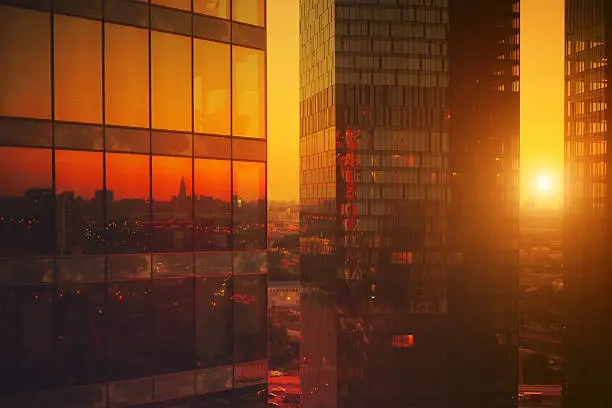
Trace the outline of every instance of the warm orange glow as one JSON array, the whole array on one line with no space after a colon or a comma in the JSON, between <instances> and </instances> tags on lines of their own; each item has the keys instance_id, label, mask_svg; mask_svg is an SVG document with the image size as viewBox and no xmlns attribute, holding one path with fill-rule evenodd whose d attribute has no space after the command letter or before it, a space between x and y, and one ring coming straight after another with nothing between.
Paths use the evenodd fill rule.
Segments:
<instances>
[{"instance_id":1,"label":"warm orange glow","mask_svg":"<svg viewBox=\"0 0 612 408\"><path fill-rule=\"evenodd\" d=\"M159 156L153 156L152 160L152 176L153 180L152 189L152 196L154 201L169 201L174 197L179 195L181 180L182 178L185 183L187 197L191 197L192 159L186 158Z\"/></svg>"},{"instance_id":2,"label":"warm orange glow","mask_svg":"<svg viewBox=\"0 0 612 408\"><path fill-rule=\"evenodd\" d=\"M557 207L562 203L563 158L564 48L564 2L559 0L533 0L521 3L521 202L538 201L541 194L533 185L539 174L550 174L557 186L553 189L554 199L546 201ZM269 0L267 9L268 15L267 27L268 33L268 101L269 179L271 199L296 199L298 195L298 170L299 114L298 109L299 69L299 46L298 1Z\"/></svg>"},{"instance_id":3,"label":"warm orange glow","mask_svg":"<svg viewBox=\"0 0 612 408\"><path fill-rule=\"evenodd\" d=\"M246 202L250 202L259 200L265 197L265 163L245 162L239 162L234 162L233 194Z\"/></svg>"},{"instance_id":4,"label":"warm orange glow","mask_svg":"<svg viewBox=\"0 0 612 408\"><path fill-rule=\"evenodd\" d=\"M559 0L532 0L521 3L521 181L521 203L546 207L558 207L562 204L564 155L564 2Z\"/></svg>"},{"instance_id":5,"label":"warm orange glow","mask_svg":"<svg viewBox=\"0 0 612 408\"><path fill-rule=\"evenodd\" d=\"M195 181L194 185L196 197L202 196L207 197L211 197L228 202L230 201L230 172L231 166L229 160L199 159L195 159Z\"/></svg>"},{"instance_id":6,"label":"warm orange glow","mask_svg":"<svg viewBox=\"0 0 612 408\"><path fill-rule=\"evenodd\" d=\"M51 150L47 149L32 149L24 148L2 147L0 150L0 195L5 196L22 196L28 189L35 188L41 188L48 189L52 188L51 166L52 160Z\"/></svg>"},{"instance_id":7,"label":"warm orange glow","mask_svg":"<svg viewBox=\"0 0 612 408\"><path fill-rule=\"evenodd\" d=\"M271 200L297 200L299 196L299 60L299 2L295 0L267 0L267 67L268 135L269 196Z\"/></svg>"},{"instance_id":8,"label":"warm orange glow","mask_svg":"<svg viewBox=\"0 0 612 408\"><path fill-rule=\"evenodd\" d=\"M553 183L550 177L546 175L542 175L538 177L537 183L537 187L539 191L544 192L546 193L551 191L553 187Z\"/></svg>"},{"instance_id":9,"label":"warm orange glow","mask_svg":"<svg viewBox=\"0 0 612 408\"><path fill-rule=\"evenodd\" d=\"M150 196L149 173L150 157L143 155L122 154L108 153L106 156L106 187L108 192L113 192L115 200L134 199L138 199L149 200Z\"/></svg>"},{"instance_id":10,"label":"warm orange glow","mask_svg":"<svg viewBox=\"0 0 612 408\"><path fill-rule=\"evenodd\" d=\"M102 157L103 153L99 152L90 152L63 150L57 150L55 154L56 195L66 192L73 192L75 197L81 197L85 200L93 199L96 191L102 191L103 177Z\"/></svg>"}]
</instances>

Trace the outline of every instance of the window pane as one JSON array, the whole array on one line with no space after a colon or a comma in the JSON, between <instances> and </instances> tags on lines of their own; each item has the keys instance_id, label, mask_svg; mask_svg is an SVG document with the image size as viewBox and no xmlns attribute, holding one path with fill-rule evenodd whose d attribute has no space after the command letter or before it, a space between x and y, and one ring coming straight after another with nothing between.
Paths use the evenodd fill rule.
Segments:
<instances>
[{"instance_id":1,"label":"window pane","mask_svg":"<svg viewBox=\"0 0 612 408\"><path fill-rule=\"evenodd\" d=\"M151 4L154 5L159 5L167 7L176 8L191 11L191 0L151 0Z\"/></svg>"},{"instance_id":2,"label":"window pane","mask_svg":"<svg viewBox=\"0 0 612 408\"><path fill-rule=\"evenodd\" d=\"M105 27L105 80L106 124L149 128L149 38L147 30L107 23Z\"/></svg>"},{"instance_id":3,"label":"window pane","mask_svg":"<svg viewBox=\"0 0 612 408\"><path fill-rule=\"evenodd\" d=\"M231 229L230 194L231 178L230 161L207 159L195 159L195 209L196 225L195 234L196 250L207 250L226 249L230 246Z\"/></svg>"},{"instance_id":4,"label":"window pane","mask_svg":"<svg viewBox=\"0 0 612 408\"><path fill-rule=\"evenodd\" d=\"M0 152L0 255L11 256L41 254L50 254L54 253L52 171L52 159L51 150L43 149L15 148L1 147Z\"/></svg>"},{"instance_id":5,"label":"window pane","mask_svg":"<svg viewBox=\"0 0 612 408\"><path fill-rule=\"evenodd\" d=\"M260 26L264 26L265 12L265 0L233 0L233 10L232 12L234 21L250 24Z\"/></svg>"},{"instance_id":6,"label":"window pane","mask_svg":"<svg viewBox=\"0 0 612 408\"><path fill-rule=\"evenodd\" d=\"M233 53L233 135L240 136L258 138L265 138L266 115L265 106L265 83L264 52L257 50L241 47L233 46Z\"/></svg>"},{"instance_id":7,"label":"window pane","mask_svg":"<svg viewBox=\"0 0 612 408\"><path fill-rule=\"evenodd\" d=\"M158 129L191 131L192 127L191 104L191 38L152 31L152 77L153 127Z\"/></svg>"},{"instance_id":8,"label":"window pane","mask_svg":"<svg viewBox=\"0 0 612 408\"><path fill-rule=\"evenodd\" d=\"M60 120L91 123L102 123L102 117L102 29L101 22L55 14L55 54L54 58L55 68L55 119Z\"/></svg>"},{"instance_id":9,"label":"window pane","mask_svg":"<svg viewBox=\"0 0 612 408\"><path fill-rule=\"evenodd\" d=\"M153 182L152 186L153 202L153 223L151 232L152 236L152 250L158 252L168 252L191 249L193 236L192 204L192 159L188 158L153 156L152 169Z\"/></svg>"},{"instance_id":10,"label":"window pane","mask_svg":"<svg viewBox=\"0 0 612 408\"><path fill-rule=\"evenodd\" d=\"M249 276L236 276L234 279L234 318L235 330L234 334L235 344L235 363L254 361L264 359L267 357L267 344L266 285L266 275L251 275Z\"/></svg>"},{"instance_id":11,"label":"window pane","mask_svg":"<svg viewBox=\"0 0 612 408\"><path fill-rule=\"evenodd\" d=\"M108 362L110 379L114 380L138 377L144 377L152 374L154 359L154 346L153 291L151 280L143 281L116 282L108 284L107 306L105 311L107 324L108 348Z\"/></svg>"},{"instance_id":12,"label":"window pane","mask_svg":"<svg viewBox=\"0 0 612 408\"><path fill-rule=\"evenodd\" d=\"M54 362L55 356L53 346L53 312L56 288L49 286L38 285L34 286L11 288L0 288L0 301L2 305L0 312L0 375L2 379L0 383L0 395L17 394L49 387L56 381Z\"/></svg>"},{"instance_id":13,"label":"window pane","mask_svg":"<svg viewBox=\"0 0 612 408\"><path fill-rule=\"evenodd\" d=\"M105 380L104 370L105 344L105 329L103 323L106 293L106 285L102 283L91 283L78 285L68 285L58 288L61 296L57 296L57 301L54 326L56 331L57 347L56 352L62 364L58 365L58 373L57 380L60 386L64 386L100 382Z\"/></svg>"},{"instance_id":14,"label":"window pane","mask_svg":"<svg viewBox=\"0 0 612 408\"><path fill-rule=\"evenodd\" d=\"M50 26L50 18L48 13L34 11L4 6L0 6L0 62L0 115L9 116L51 119L51 74L50 63L51 59Z\"/></svg>"},{"instance_id":15,"label":"window pane","mask_svg":"<svg viewBox=\"0 0 612 408\"><path fill-rule=\"evenodd\" d=\"M232 280L230 276L200 278L196 280L196 324L197 346L197 364L199 368L203 368L231 364L233 360L233 321L232 312L233 308L232 301Z\"/></svg>"},{"instance_id":16,"label":"window pane","mask_svg":"<svg viewBox=\"0 0 612 408\"><path fill-rule=\"evenodd\" d=\"M266 233L265 222L266 218L265 163L245 162L234 161L233 166L233 200L234 222L234 249L266 249Z\"/></svg>"},{"instance_id":17,"label":"window pane","mask_svg":"<svg viewBox=\"0 0 612 408\"><path fill-rule=\"evenodd\" d=\"M194 282L192 278L180 278L178 279L160 279L154 280L154 311L156 319L155 323L156 365L156 373L163 373L195 369L194 348L195 335L194 328Z\"/></svg>"},{"instance_id":18,"label":"window pane","mask_svg":"<svg viewBox=\"0 0 612 408\"><path fill-rule=\"evenodd\" d=\"M58 254L76 254L99 253L103 251L103 234L104 230L103 209L103 171L102 153L78 151L56 150L55 157L56 199L56 221Z\"/></svg>"},{"instance_id":19,"label":"window pane","mask_svg":"<svg viewBox=\"0 0 612 408\"><path fill-rule=\"evenodd\" d=\"M230 135L230 46L226 44L196 39L194 45L194 114L195 132L226 135Z\"/></svg>"},{"instance_id":20,"label":"window pane","mask_svg":"<svg viewBox=\"0 0 612 408\"><path fill-rule=\"evenodd\" d=\"M106 243L110 253L137 252L147 252L146 233L146 228L150 218L149 208L150 192L150 182L149 173L150 165L149 156L109 153L106 156L106 173L107 223L106 228L107 236Z\"/></svg>"},{"instance_id":21,"label":"window pane","mask_svg":"<svg viewBox=\"0 0 612 408\"><path fill-rule=\"evenodd\" d=\"M194 0L194 12L198 13L212 16L220 18L229 19L230 5L229 0Z\"/></svg>"}]
</instances>

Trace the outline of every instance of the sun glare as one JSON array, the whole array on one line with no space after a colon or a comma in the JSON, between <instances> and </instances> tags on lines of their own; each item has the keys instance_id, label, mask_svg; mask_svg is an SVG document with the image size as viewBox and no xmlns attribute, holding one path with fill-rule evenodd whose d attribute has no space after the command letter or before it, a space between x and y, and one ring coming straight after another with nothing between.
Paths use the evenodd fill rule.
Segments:
<instances>
[{"instance_id":1,"label":"sun glare","mask_svg":"<svg viewBox=\"0 0 612 408\"><path fill-rule=\"evenodd\" d=\"M539 191L544 192L548 192L552 189L553 185L552 181L550 177L545 175L542 175L538 177L537 183L537 187Z\"/></svg>"}]
</instances>

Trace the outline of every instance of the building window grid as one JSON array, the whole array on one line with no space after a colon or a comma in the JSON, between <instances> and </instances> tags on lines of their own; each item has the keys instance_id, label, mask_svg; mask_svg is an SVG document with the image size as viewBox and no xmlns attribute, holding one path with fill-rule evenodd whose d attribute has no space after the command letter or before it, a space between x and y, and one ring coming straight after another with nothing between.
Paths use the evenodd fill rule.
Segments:
<instances>
[{"instance_id":1,"label":"building window grid","mask_svg":"<svg viewBox=\"0 0 612 408\"><path fill-rule=\"evenodd\" d=\"M56 167L55 160L56 152L59 153L62 151L72 151L76 152L97 151L101 154L102 158L101 168L105 174L106 168L106 156L113 150L108 150L105 142L100 148L94 149L73 148L57 145L57 139L55 129L55 124L61 123L57 120L51 119L47 120L29 119L26 117L18 118L24 123L28 122L30 123L34 122L47 124L50 126L51 142L49 146L38 146L27 143L19 143L15 144L10 141L6 142L2 139L0 150L2 150L10 146L21 146L16 149L24 149L33 149L36 151L44 152L45 151L49 152L51 159L51 177L52 183L51 187L55 198L56 184ZM101 25L101 42L102 68L101 66L102 74L100 80L102 83L102 92L103 92L100 103L102 107L102 119L100 125L94 125L94 127L103 129L103 135L106 135L107 126L102 125L105 121L106 102L104 95L106 91L104 84L105 72L104 74L105 42L104 27L111 22L99 24ZM53 96L55 93L55 81L53 81L54 65L53 51L52 50L49 71L50 70L49 74L52 79L50 85L51 101L51 118L55 118L55 105L53 102ZM48 258L44 256L35 258L33 259L53 259L52 274L53 272L52 282L57 285L59 284L58 267L56 264L59 254L48 254ZM107 254L107 262L104 263L106 271L102 280L111 278L110 273L108 269L109 265L108 260L113 257ZM193 161L194 159L194 151L193 151L195 143L191 142L191 151L192 171L191 178L193 181L194 171ZM192 259L191 264L193 265L197 264L195 258L199 255L192 250L187 255ZM151 139L152 135L151 126L151 115L149 114L149 128L144 130L149 133L149 147L151 144ZM160 278L154 275L152 268L151 270L147 275L142 277L146 280ZM49 47L53 50L54 49L53 40L53 24L51 24L51 34L49 40ZM59 16L64 14L51 12L46 14L49 16L50 21L53 22L55 15ZM141 156L148 157L150 164L153 157L157 157L150 152L149 152ZM156 257L155 253L146 255L149 259L149 265L153 266L151 259ZM106 192L106 176L104 176L102 183L102 190ZM0 117L3 120L11 120L16 118L6 117ZM92 260L96 259L95 256L86 256L86 258ZM79 281L78 284L83 284L88 282L88 280ZM193 45L193 38L197 38L193 36L188 36ZM79 15L78 19L88 20L88 19ZM10 260L7 258L2 258L1 261L6 262ZM149 69L150 71L151 58L149 53ZM106 204L103 205L104 213L106 213ZM195 190L192 188L192 198L195 194ZM109 386L105 386L104 388L109 392ZM69 259L70 257L63 256L62 259ZM110 404L110 395L106 397ZM152 183L151 174L149 174L149 179ZM192 73L192 87L193 87L193 71ZM265 138L261 143L266 144ZM151 29L148 29L150 38ZM230 180L230 189L233 184ZM240 160L243 162L248 162L248 160ZM267 178L264 171L264 179ZM191 94L193 99L193 88ZM149 194L151 194L151 190L149 187ZM134 128L125 128L129 130ZM189 276L194 276L196 275L190 274ZM53 252L57 251L56 247ZM8 282L4 281L3 285ZM151 43L149 40L149 48ZM103 203L107 203L105 199ZM240 252L232 252L237 254ZM102 385L102 383L98 383L98 385ZM154 395L153 399L157 399ZM149 89L149 96L150 94L150 87ZM149 105L149 112L151 108ZM190 60L193 58L191 55ZM171 153L169 156L173 156ZM265 158L261 160L265 161ZM252 253L258 253L256 251ZM53 229L56 230L55 226ZM191 212L193 213L193 208ZM194 376L194 381L196 380ZM155 393L151 390L153 394Z\"/></svg>"}]
</instances>

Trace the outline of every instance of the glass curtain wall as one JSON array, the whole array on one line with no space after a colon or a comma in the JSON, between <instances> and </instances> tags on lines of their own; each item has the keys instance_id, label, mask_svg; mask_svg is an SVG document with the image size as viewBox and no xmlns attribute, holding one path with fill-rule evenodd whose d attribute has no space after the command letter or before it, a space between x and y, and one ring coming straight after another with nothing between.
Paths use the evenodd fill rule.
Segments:
<instances>
[{"instance_id":1,"label":"glass curtain wall","mask_svg":"<svg viewBox=\"0 0 612 408\"><path fill-rule=\"evenodd\" d=\"M0 1L0 271L0 378L0 406L125 406L184 398L207 401L202 395L227 390L217 397L239 407L238 394L257 392L266 382L266 245L266 153L265 0L107 0L95 2L60 0L50 1Z\"/></svg>"}]
</instances>

